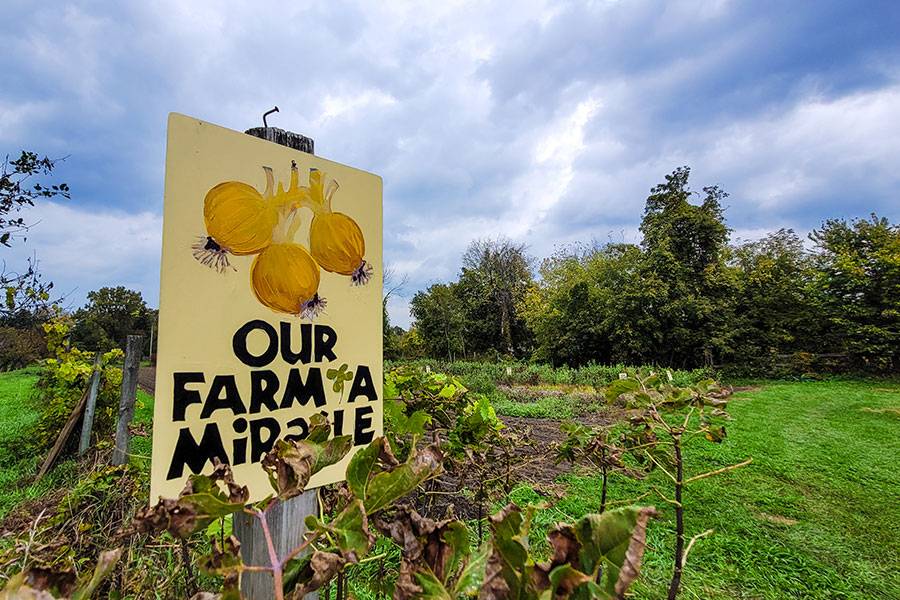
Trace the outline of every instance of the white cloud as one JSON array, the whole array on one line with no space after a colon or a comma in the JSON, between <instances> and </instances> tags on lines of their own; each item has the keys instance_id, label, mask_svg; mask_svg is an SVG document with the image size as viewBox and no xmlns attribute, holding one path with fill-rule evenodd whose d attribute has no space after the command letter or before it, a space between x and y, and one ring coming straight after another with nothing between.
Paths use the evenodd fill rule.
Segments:
<instances>
[{"instance_id":1,"label":"white cloud","mask_svg":"<svg viewBox=\"0 0 900 600\"><path fill-rule=\"evenodd\" d=\"M12 248L3 250L7 268L13 270L20 268L29 256L37 256L40 271L46 280L54 282L56 293L67 295L66 303L78 306L82 304L87 292L106 286L122 285L141 291L146 301L153 306L157 306L162 222L160 216L147 212L133 214L87 210L57 202L39 202L25 214L31 227L24 239L14 240Z\"/></svg>"},{"instance_id":2,"label":"white cloud","mask_svg":"<svg viewBox=\"0 0 900 600\"><path fill-rule=\"evenodd\" d=\"M320 155L381 174L385 182L385 259L410 280L408 293L457 274L460 256L472 238L505 235L530 244L533 253L543 257L557 245L590 238L635 241L647 190L678 165L692 165L694 187L718 183L731 193L727 215L730 226L755 233L788 225L804 232L825 218L878 210L897 217L895 156L900 155L900 93L896 43L883 40L866 16L850 7L770 7L766 12L725 0L697 2L607 1L568 3L528 0L516 3L459 0L437 3L312 2L262 5L228 0L137 4L72 0L61 6L14 2L0 23L0 41L11 55L0 96L0 139L11 154L22 147L69 159L60 166L60 179L73 185L73 201L33 209L42 221L29 238L50 277L83 293L100 285L133 282L155 300L166 114L176 110L239 130L258 125L262 112L277 104L281 110L269 123L313 136ZM407 324L406 303L390 304L394 322ZM831 19L860 19L837 29L822 28ZM22 260L28 250L9 252Z\"/></svg>"}]
</instances>

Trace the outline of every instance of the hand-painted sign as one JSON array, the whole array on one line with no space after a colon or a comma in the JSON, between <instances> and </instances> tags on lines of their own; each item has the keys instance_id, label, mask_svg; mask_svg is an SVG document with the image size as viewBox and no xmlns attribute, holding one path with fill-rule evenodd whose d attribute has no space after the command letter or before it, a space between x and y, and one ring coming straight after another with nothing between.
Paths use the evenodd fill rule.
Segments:
<instances>
[{"instance_id":1,"label":"hand-painted sign","mask_svg":"<svg viewBox=\"0 0 900 600\"><path fill-rule=\"evenodd\" d=\"M382 182L378 176L175 113L169 119L164 210L157 376L154 414L151 498L178 496L189 474L211 471L213 458L232 465L237 481L249 486L253 501L272 492L259 461L278 439L303 439L311 414L326 413L337 435L352 434L356 448L366 445L382 432ZM342 480L348 458L312 477L311 487Z\"/></svg>"}]
</instances>

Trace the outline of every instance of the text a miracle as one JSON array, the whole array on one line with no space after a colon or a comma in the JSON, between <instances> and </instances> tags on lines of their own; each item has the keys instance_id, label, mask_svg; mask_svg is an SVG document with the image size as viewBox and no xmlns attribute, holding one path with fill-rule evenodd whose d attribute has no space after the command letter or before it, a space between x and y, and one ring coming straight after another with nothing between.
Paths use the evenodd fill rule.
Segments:
<instances>
[{"instance_id":1,"label":"text a miracle","mask_svg":"<svg viewBox=\"0 0 900 600\"><path fill-rule=\"evenodd\" d=\"M193 473L200 473L214 458L231 465L260 462L264 454L270 450L278 439L301 440L308 436L308 419L304 417L286 417L298 407L314 407L333 423L334 435L352 434L354 446L365 445L374 439L373 404L379 399L369 366L357 365L342 392L335 392L331 380L327 384L335 397L329 402L326 396L326 380L321 367L291 368L286 377L280 377L272 370L265 368L279 358L289 365L331 363L337 359L334 349L338 339L335 330L329 325L280 323L279 330L263 320L252 320L238 329L232 339L233 352L242 363L254 369L239 377L231 373L211 375L198 371L173 372L172 422L187 425L180 428L167 473L166 480L181 478L186 467ZM207 421L200 432L187 424L221 416L223 410L235 417L231 425L233 432L223 436L220 423ZM267 339L264 352L252 353L248 347L248 337L260 333Z\"/></svg>"}]
</instances>

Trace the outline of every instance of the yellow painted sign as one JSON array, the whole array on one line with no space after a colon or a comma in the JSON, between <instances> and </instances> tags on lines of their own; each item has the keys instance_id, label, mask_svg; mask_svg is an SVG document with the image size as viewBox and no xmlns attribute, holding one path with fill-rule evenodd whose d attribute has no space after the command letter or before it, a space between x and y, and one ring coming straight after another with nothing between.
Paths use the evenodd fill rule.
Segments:
<instances>
[{"instance_id":1,"label":"yellow painted sign","mask_svg":"<svg viewBox=\"0 0 900 600\"><path fill-rule=\"evenodd\" d=\"M337 435L353 434L355 448L363 447L382 432L382 182L378 176L185 116L169 115L165 190L157 372L154 413L151 499L177 496L190 474L211 471L213 458L231 464L237 481L250 487L252 501L272 493L259 461L278 438L303 439L311 414L326 413ZM311 487L342 480L349 457L315 475Z\"/></svg>"}]
</instances>

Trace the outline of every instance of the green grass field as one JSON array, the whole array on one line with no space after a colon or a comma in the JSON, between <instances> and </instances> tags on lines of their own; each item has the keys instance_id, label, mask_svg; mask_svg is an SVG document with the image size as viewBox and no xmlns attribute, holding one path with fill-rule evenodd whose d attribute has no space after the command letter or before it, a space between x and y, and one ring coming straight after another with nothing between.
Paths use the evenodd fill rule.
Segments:
<instances>
[{"instance_id":1,"label":"green grass field","mask_svg":"<svg viewBox=\"0 0 900 600\"><path fill-rule=\"evenodd\" d=\"M714 528L714 534L697 542L689 557L681 598L849 599L900 598L900 536L896 525L900 520L900 415L900 385L875 382L820 382L812 383L767 383L760 390L737 393L728 408L734 418L723 445L696 441L687 451L688 476L753 458L753 463L743 469L694 483L685 493L686 528L689 536ZM636 596L649 599L663 597L671 570L671 547L674 534L674 513L663 501L652 502L664 511L662 519L652 523L648 540L650 547ZM560 520L569 520L598 509L599 477L566 475L567 497L538 514L535 539L542 538L547 527ZM626 499L646 492L651 484L666 490L667 480L660 473L641 483L619 477L612 480L612 499ZM513 494L520 502L539 498L530 490L522 487Z\"/></svg>"},{"instance_id":2,"label":"green grass field","mask_svg":"<svg viewBox=\"0 0 900 600\"><path fill-rule=\"evenodd\" d=\"M752 458L754 462L745 468L692 484L684 494L688 537L712 528L715 533L697 542L689 557L681 597L693 599L851 599L900 598L900 537L896 525L900 520L900 413L900 384L877 381L832 381L801 383L767 382L757 389L737 393L731 398L730 411L734 418L723 445L694 442L686 451L688 476ZM663 502L648 496L641 503L652 503L662 510L662 517L651 524L643 572L634 597L648 600L663 597L670 574L674 519L672 510ZM13 460L0 455L0 518L24 499L38 498L76 473L73 460L64 461L38 486L26 484L41 457ZM555 522L572 520L597 509L599 479L587 472L560 476L566 495L538 512L531 541L537 543ZM37 372L28 370L0 374L0 442L14 440L35 418L27 400ZM622 500L645 494L652 484L665 491L668 481L659 473L640 483L613 475L610 500ZM539 401L535 407L500 399L498 413L511 409L529 416L559 418L563 400ZM131 459L139 465L149 465L150 436L134 438ZM135 422L148 425L152 416L152 398L140 392ZM520 504L547 501L528 486L519 486L510 496Z\"/></svg>"},{"instance_id":3,"label":"green grass field","mask_svg":"<svg viewBox=\"0 0 900 600\"><path fill-rule=\"evenodd\" d=\"M32 395L33 387L38 378L39 369L32 367L0 374L0 519L4 518L13 507L25 501L41 498L53 489L71 482L78 475L75 461L71 459L61 459L41 482L33 483L32 480L44 456L40 455L22 456L15 452L16 442L39 417L35 410ZM145 425L148 430L152 422L153 398L139 389L133 423ZM149 435L145 437L133 437L131 449L132 460L138 464L145 464L149 470L151 444Z\"/></svg>"}]
</instances>

